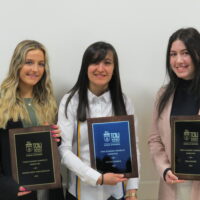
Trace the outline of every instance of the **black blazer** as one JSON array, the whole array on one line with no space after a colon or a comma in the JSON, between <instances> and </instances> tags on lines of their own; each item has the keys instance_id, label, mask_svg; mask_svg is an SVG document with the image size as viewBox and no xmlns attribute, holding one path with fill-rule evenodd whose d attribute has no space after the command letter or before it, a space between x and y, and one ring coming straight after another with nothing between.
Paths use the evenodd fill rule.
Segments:
<instances>
[{"instance_id":1,"label":"black blazer","mask_svg":"<svg viewBox=\"0 0 200 200\"><path fill-rule=\"evenodd\" d=\"M23 126L21 121L16 122L10 121L7 124L7 125L6 129L0 129L0 177L0 200L13 200L17 199L17 196L19 185L12 179L11 174L10 152L9 138L8 133L8 129L15 128L22 128Z\"/></svg>"},{"instance_id":2,"label":"black blazer","mask_svg":"<svg viewBox=\"0 0 200 200\"><path fill-rule=\"evenodd\" d=\"M8 131L9 129L18 128L23 128L23 125L21 121L14 122L10 120L7 124L6 129L0 129L0 200L37 200L37 196L35 191L27 195L21 197L17 197L19 186L12 178L11 175L11 168L10 151L9 138ZM57 189L49 190L49 200L64 200L63 192L61 188Z\"/></svg>"}]
</instances>

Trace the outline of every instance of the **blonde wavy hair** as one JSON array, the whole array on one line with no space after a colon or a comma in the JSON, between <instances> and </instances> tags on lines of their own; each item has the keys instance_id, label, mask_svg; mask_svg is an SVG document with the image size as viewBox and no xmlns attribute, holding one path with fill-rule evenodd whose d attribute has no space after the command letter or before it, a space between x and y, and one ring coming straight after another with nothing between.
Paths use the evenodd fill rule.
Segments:
<instances>
[{"instance_id":1,"label":"blonde wavy hair","mask_svg":"<svg viewBox=\"0 0 200 200\"><path fill-rule=\"evenodd\" d=\"M44 53L45 61L45 70L43 75L41 79L33 88L33 99L32 103L35 109L36 116L38 120L38 122L42 125L46 123L50 124L55 122L57 114L57 106L55 98L53 94L52 84L50 78L50 74L48 60L48 56L45 47L40 43L36 41L32 40L25 40L20 42L15 49L10 63L8 75L6 79L2 83L0 89L0 128L6 128L6 125L9 120L17 121L22 120L30 121L29 115L26 109L23 99L20 95L19 84L19 73L21 69L25 63L26 56L29 51L39 49Z\"/></svg>"}]
</instances>

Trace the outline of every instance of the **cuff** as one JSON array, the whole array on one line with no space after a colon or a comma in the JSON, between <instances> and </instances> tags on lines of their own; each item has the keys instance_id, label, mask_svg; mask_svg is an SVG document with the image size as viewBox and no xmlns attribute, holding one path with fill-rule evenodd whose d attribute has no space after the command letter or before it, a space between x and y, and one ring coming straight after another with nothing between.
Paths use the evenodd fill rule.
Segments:
<instances>
[{"instance_id":1,"label":"cuff","mask_svg":"<svg viewBox=\"0 0 200 200\"><path fill-rule=\"evenodd\" d=\"M86 174L87 178L88 185L89 184L93 186L97 186L96 185L98 179L101 175L101 173L100 173L95 170L91 168L90 168Z\"/></svg>"},{"instance_id":2,"label":"cuff","mask_svg":"<svg viewBox=\"0 0 200 200\"><path fill-rule=\"evenodd\" d=\"M166 175L169 170L171 170L171 168L166 168L163 173L163 178L165 182L166 180Z\"/></svg>"},{"instance_id":3,"label":"cuff","mask_svg":"<svg viewBox=\"0 0 200 200\"><path fill-rule=\"evenodd\" d=\"M139 185L139 178L130 178L129 180L128 178L127 187L126 185L126 190L134 189L138 189Z\"/></svg>"}]
</instances>

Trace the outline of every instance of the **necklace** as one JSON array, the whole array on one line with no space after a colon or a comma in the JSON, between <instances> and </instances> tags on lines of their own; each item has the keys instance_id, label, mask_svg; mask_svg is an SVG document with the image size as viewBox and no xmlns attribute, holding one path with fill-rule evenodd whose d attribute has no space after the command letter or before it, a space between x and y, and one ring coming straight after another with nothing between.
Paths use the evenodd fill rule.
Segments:
<instances>
[{"instance_id":1,"label":"necklace","mask_svg":"<svg viewBox=\"0 0 200 200\"><path fill-rule=\"evenodd\" d=\"M32 98L24 98L24 101L27 106L32 106Z\"/></svg>"}]
</instances>

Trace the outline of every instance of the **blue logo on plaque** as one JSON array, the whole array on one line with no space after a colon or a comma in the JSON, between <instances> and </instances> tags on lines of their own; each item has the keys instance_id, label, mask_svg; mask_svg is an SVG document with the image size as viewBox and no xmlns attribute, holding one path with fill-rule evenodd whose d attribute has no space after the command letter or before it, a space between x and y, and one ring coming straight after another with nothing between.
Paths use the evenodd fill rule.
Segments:
<instances>
[{"instance_id":1,"label":"blue logo on plaque","mask_svg":"<svg viewBox=\"0 0 200 200\"><path fill-rule=\"evenodd\" d=\"M117 145L118 144L119 146L120 142L120 133L118 132L113 132L105 131L103 134L104 140L106 147L108 144L106 143L112 143L110 144L108 145Z\"/></svg>"},{"instance_id":2,"label":"blue logo on plaque","mask_svg":"<svg viewBox=\"0 0 200 200\"><path fill-rule=\"evenodd\" d=\"M112 143L120 143L120 133L118 132L114 133L111 133L111 137Z\"/></svg>"},{"instance_id":3,"label":"blue logo on plaque","mask_svg":"<svg viewBox=\"0 0 200 200\"><path fill-rule=\"evenodd\" d=\"M104 135L104 142L110 142L110 133L107 131L105 131L103 135Z\"/></svg>"},{"instance_id":4,"label":"blue logo on plaque","mask_svg":"<svg viewBox=\"0 0 200 200\"><path fill-rule=\"evenodd\" d=\"M97 170L105 172L109 172L111 171L117 173L129 172L131 171L131 167L129 163L131 163L130 134L129 126L129 122L125 121L116 121L118 122L113 122L95 123L92 125L93 131L94 151L94 155L96 159Z\"/></svg>"}]
</instances>

